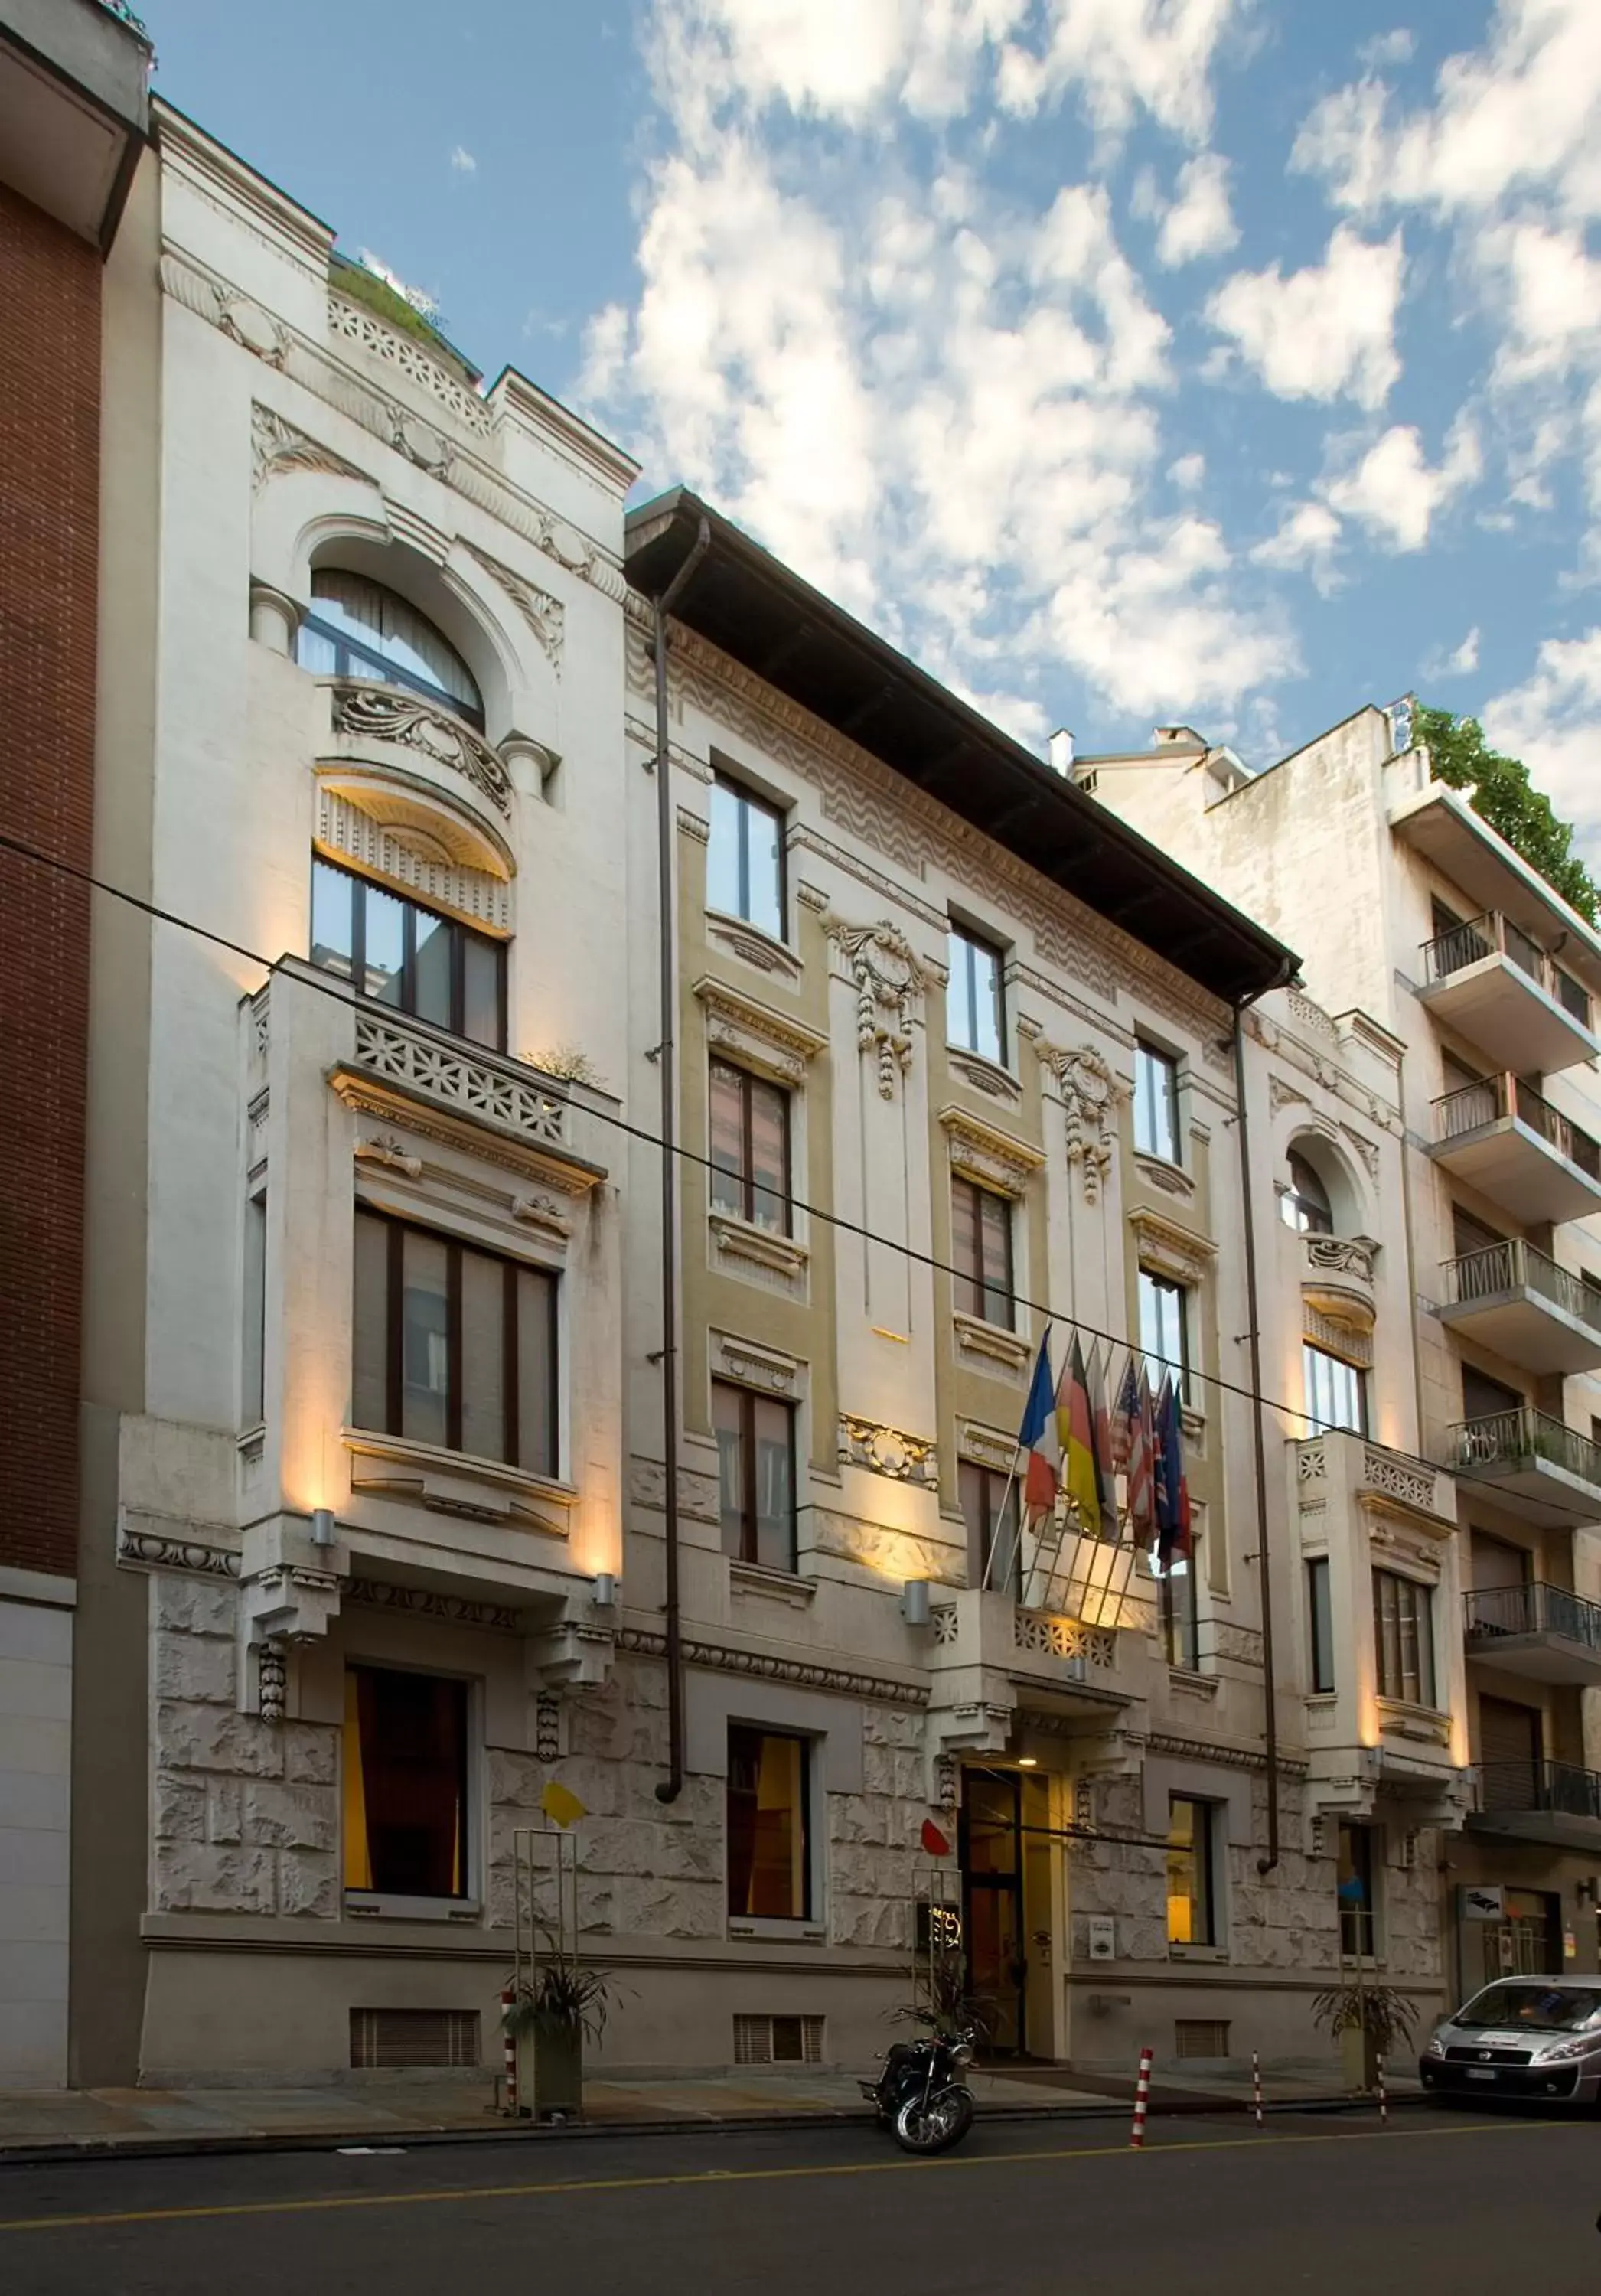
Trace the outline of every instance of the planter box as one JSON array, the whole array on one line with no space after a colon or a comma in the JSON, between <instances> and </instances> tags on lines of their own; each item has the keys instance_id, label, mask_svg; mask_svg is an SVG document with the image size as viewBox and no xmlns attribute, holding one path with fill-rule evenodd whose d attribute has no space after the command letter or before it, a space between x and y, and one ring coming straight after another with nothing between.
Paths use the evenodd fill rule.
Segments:
<instances>
[{"instance_id":1,"label":"planter box","mask_svg":"<svg viewBox=\"0 0 1601 2296\"><path fill-rule=\"evenodd\" d=\"M1348 2087L1365 2092L1372 2091L1377 2087L1378 2053L1372 2035L1353 2027L1342 2032L1340 2038L1342 2075Z\"/></svg>"},{"instance_id":2,"label":"planter box","mask_svg":"<svg viewBox=\"0 0 1601 2296\"><path fill-rule=\"evenodd\" d=\"M538 2120L558 2116L578 2118L582 2109L582 2034L566 2026L546 2027L529 2023L515 2036L519 2105Z\"/></svg>"}]
</instances>

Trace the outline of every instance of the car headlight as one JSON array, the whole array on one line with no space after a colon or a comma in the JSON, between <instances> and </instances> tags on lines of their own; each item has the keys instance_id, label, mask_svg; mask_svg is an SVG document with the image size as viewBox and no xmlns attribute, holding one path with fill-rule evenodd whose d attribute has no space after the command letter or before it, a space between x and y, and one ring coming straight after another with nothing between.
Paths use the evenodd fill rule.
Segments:
<instances>
[{"instance_id":1,"label":"car headlight","mask_svg":"<svg viewBox=\"0 0 1601 2296\"><path fill-rule=\"evenodd\" d=\"M1432 2034L1427 2043L1424 2054L1431 2058L1443 2058L1447 2052L1447 2046L1442 2037L1439 2033Z\"/></svg>"},{"instance_id":2,"label":"car headlight","mask_svg":"<svg viewBox=\"0 0 1601 2296\"><path fill-rule=\"evenodd\" d=\"M1581 2035L1571 2038L1545 2045L1538 2051L1535 2062L1548 2063L1583 2057L1597 2047L1597 2036Z\"/></svg>"}]
</instances>

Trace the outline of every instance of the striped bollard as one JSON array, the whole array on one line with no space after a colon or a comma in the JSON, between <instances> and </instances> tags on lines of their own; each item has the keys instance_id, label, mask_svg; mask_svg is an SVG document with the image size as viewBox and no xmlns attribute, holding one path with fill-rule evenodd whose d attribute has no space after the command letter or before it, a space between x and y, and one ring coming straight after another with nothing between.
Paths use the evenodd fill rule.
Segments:
<instances>
[{"instance_id":1,"label":"striped bollard","mask_svg":"<svg viewBox=\"0 0 1601 2296\"><path fill-rule=\"evenodd\" d=\"M500 1993L503 2029L503 2043L506 2113L515 2116L519 2111L516 2040L510 2023L514 1997L513 1989L507 1987Z\"/></svg>"},{"instance_id":2,"label":"striped bollard","mask_svg":"<svg viewBox=\"0 0 1601 2296\"><path fill-rule=\"evenodd\" d=\"M1149 2046L1141 2049L1135 2096L1134 2113L1130 2141L1131 2147L1138 2149L1144 2146L1149 2096L1153 2052Z\"/></svg>"},{"instance_id":3,"label":"striped bollard","mask_svg":"<svg viewBox=\"0 0 1601 2296\"><path fill-rule=\"evenodd\" d=\"M1388 2119L1388 2109L1383 2058L1379 2056L1376 2066L1377 2096L1381 2124L1387 2126Z\"/></svg>"},{"instance_id":4,"label":"striped bollard","mask_svg":"<svg viewBox=\"0 0 1601 2296\"><path fill-rule=\"evenodd\" d=\"M1252 2054L1252 2084L1254 2118L1259 2129L1264 2126L1263 2098L1259 2053L1253 2050Z\"/></svg>"}]
</instances>

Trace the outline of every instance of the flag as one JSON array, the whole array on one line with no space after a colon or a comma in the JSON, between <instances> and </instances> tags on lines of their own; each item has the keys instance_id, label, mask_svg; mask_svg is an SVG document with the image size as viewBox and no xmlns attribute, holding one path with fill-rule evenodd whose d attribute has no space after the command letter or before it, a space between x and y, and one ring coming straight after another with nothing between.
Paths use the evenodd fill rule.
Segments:
<instances>
[{"instance_id":1,"label":"flag","mask_svg":"<svg viewBox=\"0 0 1601 2296\"><path fill-rule=\"evenodd\" d=\"M1103 1358L1099 1341L1092 1342L1087 1381L1097 1488L1099 1526L1102 1536L1115 1535L1116 1505L1114 1471L1112 1458L1110 1421L1106 1398Z\"/></svg>"},{"instance_id":2,"label":"flag","mask_svg":"<svg viewBox=\"0 0 1601 2296\"><path fill-rule=\"evenodd\" d=\"M540 1803L541 1811L557 1825L564 1829L587 1814L587 1807L572 1791L557 1780L553 1779L546 1782L542 1791Z\"/></svg>"},{"instance_id":3,"label":"flag","mask_svg":"<svg viewBox=\"0 0 1601 2296\"><path fill-rule=\"evenodd\" d=\"M1192 1550L1190 1509L1184 1459L1181 1416L1177 1391L1170 1376L1165 1378L1156 1408L1159 1450L1155 1484L1158 1560L1164 1571L1180 1561L1187 1562Z\"/></svg>"},{"instance_id":4,"label":"flag","mask_svg":"<svg viewBox=\"0 0 1601 2296\"><path fill-rule=\"evenodd\" d=\"M924 1819L921 1830L921 1845L924 1851L932 1857L944 1857L949 1855L951 1846L948 1838L932 1820Z\"/></svg>"},{"instance_id":5,"label":"flag","mask_svg":"<svg viewBox=\"0 0 1601 2296\"><path fill-rule=\"evenodd\" d=\"M1115 1471L1127 1472L1130 1466L1139 1409L1139 1388L1135 1356L1130 1352L1123 1378L1109 1423L1109 1445L1111 1462Z\"/></svg>"},{"instance_id":6,"label":"flag","mask_svg":"<svg viewBox=\"0 0 1601 2296\"><path fill-rule=\"evenodd\" d=\"M1018 1439L1019 1448L1028 1454L1023 1483L1023 1505L1031 1511L1048 1512L1054 1505L1060 1480L1061 1451L1049 1357L1048 1328L1040 1344Z\"/></svg>"},{"instance_id":7,"label":"flag","mask_svg":"<svg viewBox=\"0 0 1601 2296\"><path fill-rule=\"evenodd\" d=\"M1078 1336L1075 1331L1057 1394L1057 1416L1063 1464L1062 1484L1068 1498L1073 1502L1081 1530L1098 1537L1101 1527L1100 1476L1096 1461L1089 1390Z\"/></svg>"},{"instance_id":8,"label":"flag","mask_svg":"<svg viewBox=\"0 0 1601 2296\"><path fill-rule=\"evenodd\" d=\"M1154 1492L1155 1464L1154 1415L1147 1374L1142 1365L1138 1376L1136 1406L1132 1419L1128 1471L1128 1513L1129 1535L1136 1544L1149 1547L1155 1536Z\"/></svg>"}]
</instances>

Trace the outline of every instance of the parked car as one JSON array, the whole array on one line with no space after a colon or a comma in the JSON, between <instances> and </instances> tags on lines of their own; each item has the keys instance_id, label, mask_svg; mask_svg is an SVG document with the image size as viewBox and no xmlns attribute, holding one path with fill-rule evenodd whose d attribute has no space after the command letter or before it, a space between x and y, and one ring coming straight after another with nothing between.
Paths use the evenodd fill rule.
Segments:
<instances>
[{"instance_id":1,"label":"parked car","mask_svg":"<svg viewBox=\"0 0 1601 2296\"><path fill-rule=\"evenodd\" d=\"M1424 2088L1443 2096L1510 2097L1593 2105L1601 2098L1601 1977L1534 1975L1498 1980L1482 1988L1433 2032L1418 2062Z\"/></svg>"}]
</instances>

